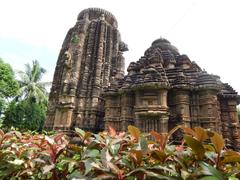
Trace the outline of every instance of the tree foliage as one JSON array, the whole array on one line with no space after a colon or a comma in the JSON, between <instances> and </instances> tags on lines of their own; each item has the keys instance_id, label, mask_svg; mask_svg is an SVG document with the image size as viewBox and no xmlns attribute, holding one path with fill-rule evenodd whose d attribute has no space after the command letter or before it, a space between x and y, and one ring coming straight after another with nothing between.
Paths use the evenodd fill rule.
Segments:
<instances>
[{"instance_id":1,"label":"tree foliage","mask_svg":"<svg viewBox=\"0 0 240 180\"><path fill-rule=\"evenodd\" d=\"M28 64L25 65L25 71L18 71L19 79L18 81L20 86L15 97L6 109L4 113L3 122L4 126L9 127L14 127L24 129L37 130L41 130L43 126L45 118L47 107L47 101L48 97L47 95L46 86L50 84L50 83L40 81L46 70L40 66L39 62L36 60L32 61L32 65Z\"/></svg>"},{"instance_id":2,"label":"tree foliage","mask_svg":"<svg viewBox=\"0 0 240 180\"><path fill-rule=\"evenodd\" d=\"M0 58L0 115L4 108L6 100L7 99L16 95L17 92L19 87L17 81L15 80L14 73L10 65L6 63Z\"/></svg>"},{"instance_id":3,"label":"tree foliage","mask_svg":"<svg viewBox=\"0 0 240 180\"><path fill-rule=\"evenodd\" d=\"M46 113L47 107L45 104L37 103L31 103L28 101L24 100L19 102L13 101L10 103L4 114L5 115L3 119L4 121L3 120L4 125L10 128L11 127L19 128L23 130L24 129L35 130L40 131L44 125L44 121L46 117Z\"/></svg>"},{"instance_id":4,"label":"tree foliage","mask_svg":"<svg viewBox=\"0 0 240 180\"><path fill-rule=\"evenodd\" d=\"M31 102L42 103L47 103L47 93L46 86L50 85L50 83L48 82L43 82L41 81L42 77L46 72L46 70L40 66L39 62L37 60L33 60L31 66L29 63L25 65L25 71L18 71L18 74L20 78L19 82L20 86L20 88L18 93L19 95L17 96L24 100L27 100Z\"/></svg>"},{"instance_id":5,"label":"tree foliage","mask_svg":"<svg viewBox=\"0 0 240 180\"><path fill-rule=\"evenodd\" d=\"M10 65L6 63L5 64L1 58L0 59L0 96L6 98L12 97L12 96L16 95L18 88L18 84L16 80L15 81L14 73Z\"/></svg>"}]
</instances>

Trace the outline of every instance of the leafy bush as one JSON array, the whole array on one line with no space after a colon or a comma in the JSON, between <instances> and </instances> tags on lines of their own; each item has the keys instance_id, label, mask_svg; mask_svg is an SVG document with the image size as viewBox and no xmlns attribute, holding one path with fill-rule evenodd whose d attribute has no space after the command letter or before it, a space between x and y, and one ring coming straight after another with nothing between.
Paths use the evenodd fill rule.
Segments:
<instances>
[{"instance_id":1,"label":"leafy bush","mask_svg":"<svg viewBox=\"0 0 240 180\"><path fill-rule=\"evenodd\" d=\"M4 126L9 127L7 128L13 127L23 129L35 130L38 131L42 130L46 116L47 106L43 104L39 103L31 103L25 100L26 101L22 101L18 102L12 101L9 105L4 114L3 121Z\"/></svg>"},{"instance_id":2,"label":"leafy bush","mask_svg":"<svg viewBox=\"0 0 240 180\"><path fill-rule=\"evenodd\" d=\"M141 133L138 128L129 125L128 132L121 132L117 133L111 126L107 132L95 134L78 129L75 132L75 136L70 142L64 134L55 134L51 136L27 132L21 133L17 131L13 131L5 133L0 129L0 179L26 179L119 179L133 180L136 179L200 179L204 180L209 179L216 179L220 180L229 179L238 179L240 176L240 153L236 152L225 147L223 138L218 133L205 130L199 127L191 128L179 126L173 129L168 133L158 133L154 131L147 133ZM182 144L174 145L170 140L172 134L179 129L183 132Z\"/></svg>"},{"instance_id":3,"label":"leafy bush","mask_svg":"<svg viewBox=\"0 0 240 180\"><path fill-rule=\"evenodd\" d=\"M5 63L0 57L0 118L6 107L8 103L7 103L9 99L10 98L14 97L16 95L19 88L19 84L18 83L15 79L14 74L14 72L12 68L9 64Z\"/></svg>"}]
</instances>

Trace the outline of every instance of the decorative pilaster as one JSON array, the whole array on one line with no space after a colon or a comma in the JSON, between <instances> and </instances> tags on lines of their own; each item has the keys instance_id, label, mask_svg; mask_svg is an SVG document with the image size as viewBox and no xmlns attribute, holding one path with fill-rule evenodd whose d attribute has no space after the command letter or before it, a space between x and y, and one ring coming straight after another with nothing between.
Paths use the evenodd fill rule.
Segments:
<instances>
[{"instance_id":1,"label":"decorative pilaster","mask_svg":"<svg viewBox=\"0 0 240 180\"><path fill-rule=\"evenodd\" d=\"M199 91L199 115L198 117L200 125L204 128L213 130L219 132L220 132L221 128L220 120L220 116L219 107L217 99L217 92L216 90L212 90L204 89Z\"/></svg>"},{"instance_id":2,"label":"decorative pilaster","mask_svg":"<svg viewBox=\"0 0 240 180\"><path fill-rule=\"evenodd\" d=\"M133 103L134 99L133 98L133 94L131 93L123 93L121 96L121 116L120 120L121 126L118 128L122 131L127 131L128 124L129 125L131 125L133 121Z\"/></svg>"},{"instance_id":3,"label":"decorative pilaster","mask_svg":"<svg viewBox=\"0 0 240 180\"><path fill-rule=\"evenodd\" d=\"M174 91L174 97L173 104L171 106L175 107L175 118L177 122L177 123L182 124L186 126L190 127L190 111L189 107L190 103L189 91L188 90L184 90L180 89L178 91Z\"/></svg>"}]
</instances>

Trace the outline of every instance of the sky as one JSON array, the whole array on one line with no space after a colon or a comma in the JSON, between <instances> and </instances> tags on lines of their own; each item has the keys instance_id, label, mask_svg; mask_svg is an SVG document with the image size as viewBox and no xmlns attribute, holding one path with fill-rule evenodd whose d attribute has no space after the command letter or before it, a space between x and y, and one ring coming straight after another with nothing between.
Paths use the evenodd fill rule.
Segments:
<instances>
[{"instance_id":1,"label":"sky","mask_svg":"<svg viewBox=\"0 0 240 180\"><path fill-rule=\"evenodd\" d=\"M240 93L240 79L239 81L240 70L239 64L240 58L240 0L150 0L146 1L136 0L51 0L0 0L0 57L6 62L10 63L15 70L23 70L25 64L37 59L47 71L43 81L52 81L56 63L61 46L68 30L75 25L77 19L77 15L84 9L91 7L97 7L105 9L114 14L118 22L118 27L123 41L128 44L129 51L124 54L126 62L126 69L130 62L138 60L150 46L152 42L160 37L168 39L172 44L178 48L181 54L187 54L191 60L195 62L209 73L219 75L222 81L228 83L236 90Z\"/></svg>"}]
</instances>

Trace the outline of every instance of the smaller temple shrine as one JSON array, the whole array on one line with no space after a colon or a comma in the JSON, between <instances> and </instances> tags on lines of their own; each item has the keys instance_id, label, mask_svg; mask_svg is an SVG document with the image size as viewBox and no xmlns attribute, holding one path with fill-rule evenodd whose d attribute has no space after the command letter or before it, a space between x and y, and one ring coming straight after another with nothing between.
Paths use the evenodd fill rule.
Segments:
<instances>
[{"instance_id":1,"label":"smaller temple shrine","mask_svg":"<svg viewBox=\"0 0 240 180\"><path fill-rule=\"evenodd\" d=\"M236 146L240 147L239 124L236 107L239 102L239 95L234 91L230 85L222 83L219 76L209 74L198 66L195 62L190 60L187 55L183 55L166 39L161 38L154 41L151 46L137 62L131 62L127 69L128 73L124 78L117 79L108 87L104 93L105 97L105 129L110 125L120 131L125 131L128 125L134 125L140 128L144 132L149 132L152 130L159 132L167 132L176 125L181 124L191 127L200 126L204 128L213 130L221 133L226 140L229 146Z\"/></svg>"}]
</instances>

